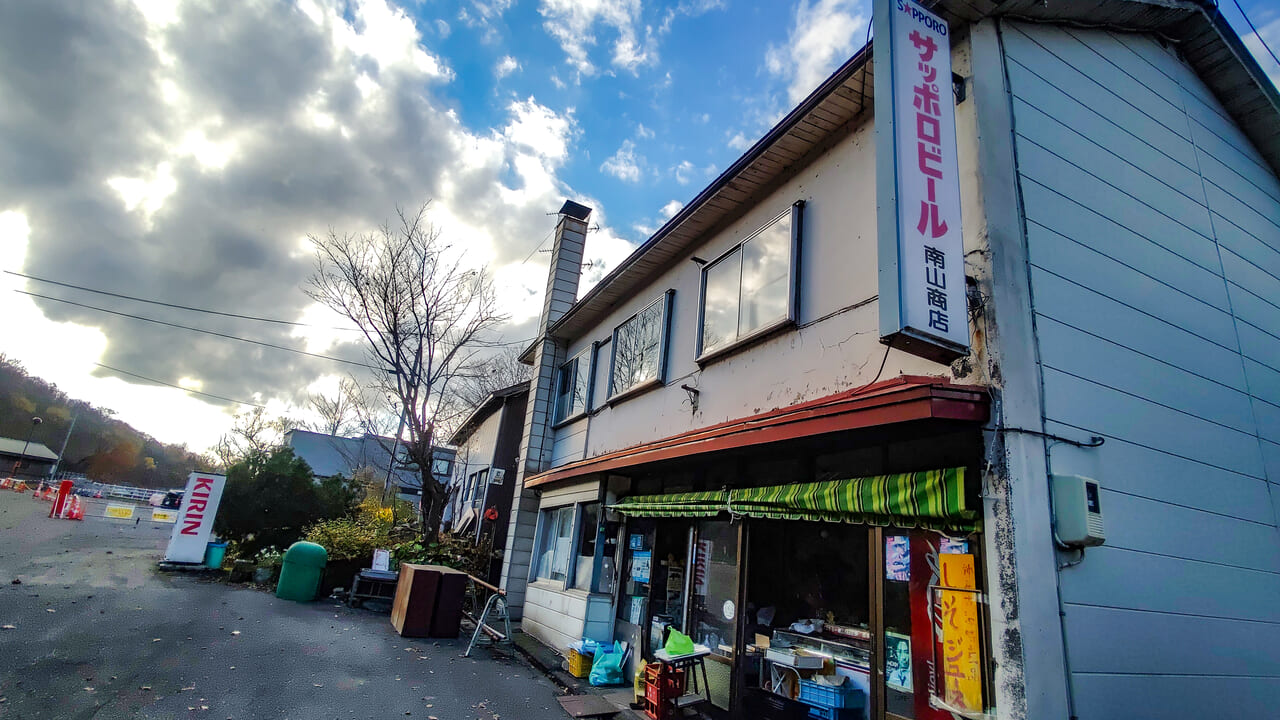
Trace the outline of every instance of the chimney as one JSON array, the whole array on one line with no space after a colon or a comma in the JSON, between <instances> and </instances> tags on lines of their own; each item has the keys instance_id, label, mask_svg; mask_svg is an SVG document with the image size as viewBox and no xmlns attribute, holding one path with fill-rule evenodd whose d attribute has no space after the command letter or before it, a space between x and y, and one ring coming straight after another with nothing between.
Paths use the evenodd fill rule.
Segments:
<instances>
[{"instance_id":1,"label":"chimney","mask_svg":"<svg viewBox=\"0 0 1280 720\"><path fill-rule=\"evenodd\" d=\"M524 489L525 477L543 472L550 467L552 439L550 430L556 372L565 358L566 345L548 335L548 329L563 317L576 302L590 208L567 199L559 211L544 302L533 359L533 379L526 408L522 438L505 549L501 586L506 590L508 607L513 619L521 619L525 589L533 554L532 549L540 501L534 491Z\"/></svg>"},{"instance_id":2,"label":"chimney","mask_svg":"<svg viewBox=\"0 0 1280 720\"><path fill-rule=\"evenodd\" d=\"M544 335L549 327L559 320L575 302L581 274L581 268L588 220L592 209L567 199L559 212L551 256L551 263L539 332Z\"/></svg>"}]
</instances>

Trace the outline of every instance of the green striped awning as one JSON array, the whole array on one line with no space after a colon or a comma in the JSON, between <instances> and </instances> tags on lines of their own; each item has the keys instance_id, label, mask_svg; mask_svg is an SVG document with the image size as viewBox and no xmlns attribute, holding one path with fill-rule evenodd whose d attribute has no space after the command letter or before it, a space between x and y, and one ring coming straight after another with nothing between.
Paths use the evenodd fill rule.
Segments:
<instances>
[{"instance_id":1,"label":"green striped awning","mask_svg":"<svg viewBox=\"0 0 1280 720\"><path fill-rule=\"evenodd\" d=\"M809 483L738 489L730 492L729 509L731 514L759 518L857 523L884 526L889 525L954 530L976 530L980 513L966 505L963 468L946 469Z\"/></svg>"},{"instance_id":2,"label":"green striped awning","mask_svg":"<svg viewBox=\"0 0 1280 720\"><path fill-rule=\"evenodd\" d=\"M632 517L712 517L726 510L729 494L725 491L707 491L701 492L635 496L624 498L620 503L610 506L611 509Z\"/></svg>"},{"instance_id":3,"label":"green striped awning","mask_svg":"<svg viewBox=\"0 0 1280 720\"><path fill-rule=\"evenodd\" d=\"M967 505L964 467L818 482L716 491L628 497L609 508L633 517L713 517L721 513L756 518L855 523L883 526L916 527L953 531L971 531L978 528L980 513Z\"/></svg>"}]
</instances>

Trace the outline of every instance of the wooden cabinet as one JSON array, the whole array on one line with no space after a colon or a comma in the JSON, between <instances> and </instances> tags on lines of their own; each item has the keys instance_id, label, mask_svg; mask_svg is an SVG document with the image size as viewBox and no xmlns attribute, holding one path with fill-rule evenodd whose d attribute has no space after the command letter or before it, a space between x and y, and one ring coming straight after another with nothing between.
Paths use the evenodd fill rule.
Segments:
<instances>
[{"instance_id":1,"label":"wooden cabinet","mask_svg":"<svg viewBox=\"0 0 1280 720\"><path fill-rule=\"evenodd\" d=\"M400 635L407 637L457 637L459 630L468 575L454 569L436 565L418 565L403 563L401 569L391 613L392 625Z\"/></svg>"}]
</instances>

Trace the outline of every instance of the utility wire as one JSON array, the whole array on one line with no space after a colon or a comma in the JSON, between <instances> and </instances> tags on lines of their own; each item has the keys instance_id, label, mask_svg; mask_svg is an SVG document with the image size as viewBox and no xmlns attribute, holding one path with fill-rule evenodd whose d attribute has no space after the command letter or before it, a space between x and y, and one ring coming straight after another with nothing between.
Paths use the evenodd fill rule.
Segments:
<instances>
[{"instance_id":1,"label":"utility wire","mask_svg":"<svg viewBox=\"0 0 1280 720\"><path fill-rule=\"evenodd\" d=\"M265 409L265 406L259 404L237 400L180 386L162 381L95 362L95 366L117 373L186 392L204 396L242 405Z\"/></svg>"},{"instance_id":2,"label":"utility wire","mask_svg":"<svg viewBox=\"0 0 1280 720\"><path fill-rule=\"evenodd\" d=\"M1243 18L1252 31L1259 42L1277 64L1280 65L1280 59L1270 47L1250 19L1238 0L1233 0L1235 5Z\"/></svg>"},{"instance_id":3,"label":"utility wire","mask_svg":"<svg viewBox=\"0 0 1280 720\"><path fill-rule=\"evenodd\" d=\"M540 241L521 263L521 265L526 264L531 257L539 250L550 236L555 232L554 226Z\"/></svg>"},{"instance_id":4,"label":"utility wire","mask_svg":"<svg viewBox=\"0 0 1280 720\"><path fill-rule=\"evenodd\" d=\"M293 321L212 310L182 305L106 291L30 275L5 269L6 274L40 282L101 295L156 305L182 310L222 316L299 327L308 327L333 330L358 332L359 328L352 328L317 325Z\"/></svg>"},{"instance_id":5,"label":"utility wire","mask_svg":"<svg viewBox=\"0 0 1280 720\"><path fill-rule=\"evenodd\" d=\"M178 324L81 303L22 290L14 289L15 292L34 297L92 310L166 326L233 340L321 359L377 370L377 367L363 363L321 354L313 353L288 347L214 331Z\"/></svg>"}]
</instances>

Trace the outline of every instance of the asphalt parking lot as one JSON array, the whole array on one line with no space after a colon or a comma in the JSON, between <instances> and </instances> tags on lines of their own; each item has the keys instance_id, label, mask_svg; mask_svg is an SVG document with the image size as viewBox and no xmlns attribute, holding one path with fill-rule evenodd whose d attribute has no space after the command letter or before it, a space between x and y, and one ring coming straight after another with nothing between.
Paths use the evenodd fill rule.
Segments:
<instances>
[{"instance_id":1,"label":"asphalt parking lot","mask_svg":"<svg viewBox=\"0 0 1280 720\"><path fill-rule=\"evenodd\" d=\"M332 601L301 604L278 600L269 593L191 576L160 573L154 568L168 539L170 525L111 521L100 517L101 504L90 504L90 516L81 522L47 519L48 503L0 490L0 625L13 627L0 631L0 718L29 719L190 718L239 720L243 718L367 718L418 717L426 719L536 720L567 717L555 700L557 688L519 658L483 649L464 659L465 639L436 641L399 638L385 614L349 609Z\"/></svg>"}]
</instances>

